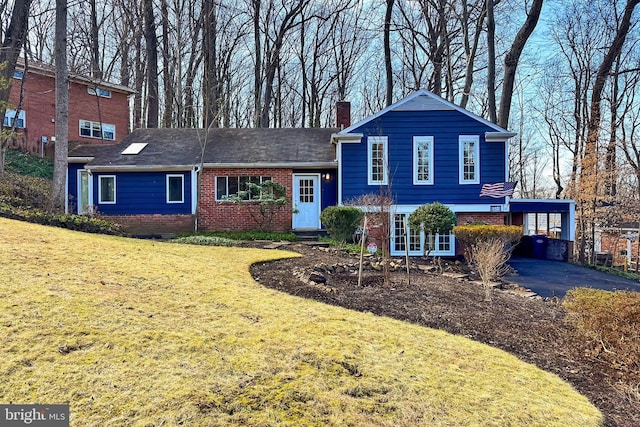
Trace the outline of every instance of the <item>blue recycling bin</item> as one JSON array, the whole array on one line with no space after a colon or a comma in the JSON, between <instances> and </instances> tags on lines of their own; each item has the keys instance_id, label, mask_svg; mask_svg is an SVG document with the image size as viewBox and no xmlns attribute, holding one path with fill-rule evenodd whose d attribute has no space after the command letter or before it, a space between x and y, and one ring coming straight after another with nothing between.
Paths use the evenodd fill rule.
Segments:
<instances>
[{"instance_id":1,"label":"blue recycling bin","mask_svg":"<svg viewBox=\"0 0 640 427\"><path fill-rule=\"evenodd\" d=\"M546 235L533 235L533 257L539 259L546 259L546 251L548 243L548 239Z\"/></svg>"}]
</instances>

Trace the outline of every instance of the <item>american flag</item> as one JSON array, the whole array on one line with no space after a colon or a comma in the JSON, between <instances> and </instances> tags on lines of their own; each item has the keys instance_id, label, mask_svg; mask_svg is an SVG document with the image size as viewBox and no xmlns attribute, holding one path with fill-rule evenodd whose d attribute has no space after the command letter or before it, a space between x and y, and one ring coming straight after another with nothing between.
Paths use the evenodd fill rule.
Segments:
<instances>
[{"instance_id":1,"label":"american flag","mask_svg":"<svg viewBox=\"0 0 640 427\"><path fill-rule=\"evenodd\" d=\"M513 194L517 182L501 182L499 183L489 183L483 185L480 193L480 197L487 196L487 197L498 198L509 196Z\"/></svg>"}]
</instances>

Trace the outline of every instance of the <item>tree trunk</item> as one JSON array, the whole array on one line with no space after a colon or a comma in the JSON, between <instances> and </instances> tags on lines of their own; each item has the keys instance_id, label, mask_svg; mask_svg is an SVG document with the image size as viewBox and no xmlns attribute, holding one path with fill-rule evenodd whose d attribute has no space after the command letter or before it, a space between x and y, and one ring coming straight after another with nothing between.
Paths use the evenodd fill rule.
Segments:
<instances>
[{"instance_id":1,"label":"tree trunk","mask_svg":"<svg viewBox=\"0 0 640 427\"><path fill-rule=\"evenodd\" d=\"M169 26L169 16L167 2L166 0L161 0L161 13L162 39L162 46L163 68L162 70L163 78L164 104L162 125L165 127L171 127L175 124L173 107L174 103L174 80L170 68L172 61L170 54L169 37L170 33Z\"/></svg>"},{"instance_id":2,"label":"tree trunk","mask_svg":"<svg viewBox=\"0 0 640 427\"><path fill-rule=\"evenodd\" d=\"M505 57L504 64L505 64L503 85L497 124L506 129L509 123L509 118L512 99L517 68L521 54L524 49L525 45L536 26L540 16L543 3L543 0L533 0L532 4L526 19L516 36L510 48Z\"/></svg>"},{"instance_id":3,"label":"tree trunk","mask_svg":"<svg viewBox=\"0 0 640 427\"><path fill-rule=\"evenodd\" d=\"M203 45L204 65L203 88L204 112L204 128L219 127L219 97L220 89L216 71L219 59L217 53L216 36L217 26L216 5L214 0L203 0Z\"/></svg>"},{"instance_id":4,"label":"tree trunk","mask_svg":"<svg viewBox=\"0 0 640 427\"><path fill-rule=\"evenodd\" d=\"M253 24L253 30L255 49L254 78L254 127L262 127L261 122L262 100L262 47L260 29L261 0L252 0L253 12L252 20Z\"/></svg>"},{"instance_id":5,"label":"tree trunk","mask_svg":"<svg viewBox=\"0 0 640 427\"><path fill-rule=\"evenodd\" d=\"M56 0L55 46L56 84L56 114L55 133L56 139L55 143L54 166L53 189L52 201L54 209L59 212L65 211L67 207L67 202L65 198L66 190L66 182L68 151L68 83L67 48L67 0Z\"/></svg>"},{"instance_id":6,"label":"tree trunk","mask_svg":"<svg viewBox=\"0 0 640 427\"><path fill-rule=\"evenodd\" d=\"M599 166L598 155L598 142L601 125L601 108L602 94L615 60L620 54L630 28L631 20L635 7L639 4L640 0L628 0L625 7L624 13L619 23L615 36L604 57L598 69L591 94L590 113L584 154L580 176L578 198L579 203L589 205L588 211L590 215L589 222L592 230L596 222L595 213L598 201L598 170ZM584 240L586 236L582 234L581 239ZM587 218L581 219L584 223ZM580 254L583 260L585 255ZM581 247L586 246L581 243Z\"/></svg>"},{"instance_id":7,"label":"tree trunk","mask_svg":"<svg viewBox=\"0 0 640 427\"><path fill-rule=\"evenodd\" d=\"M4 117L8 102L15 69L18 58L27 33L29 12L31 0L16 0L13 9L9 26L7 27L0 51L0 63L6 63L6 66L0 68L0 86L0 117ZM8 141L5 137L0 140L0 173L4 172L5 165L4 158Z\"/></svg>"},{"instance_id":8,"label":"tree trunk","mask_svg":"<svg viewBox=\"0 0 640 427\"><path fill-rule=\"evenodd\" d=\"M384 25L384 55L386 79L386 105L389 106L393 103L393 72L391 55L390 40L391 22L394 3L395 0L386 0L386 5Z\"/></svg>"},{"instance_id":9,"label":"tree trunk","mask_svg":"<svg viewBox=\"0 0 640 427\"><path fill-rule=\"evenodd\" d=\"M91 14L90 18L91 32L91 76L95 79L102 80L103 76L102 68L100 62L99 36L98 31L97 17L96 0L90 0L90 9Z\"/></svg>"},{"instance_id":10,"label":"tree trunk","mask_svg":"<svg viewBox=\"0 0 640 427\"><path fill-rule=\"evenodd\" d=\"M147 72L147 128L157 128L159 119L158 79L158 59L156 29L154 19L153 0L143 0L144 14L144 34L146 45L146 50L147 56L146 60Z\"/></svg>"},{"instance_id":11,"label":"tree trunk","mask_svg":"<svg viewBox=\"0 0 640 427\"><path fill-rule=\"evenodd\" d=\"M496 83L495 64L496 60L495 47L495 29L494 6L494 0L486 0L487 16L487 46L488 50L487 83L488 106L489 120L494 123L497 123L496 90Z\"/></svg>"}]
</instances>

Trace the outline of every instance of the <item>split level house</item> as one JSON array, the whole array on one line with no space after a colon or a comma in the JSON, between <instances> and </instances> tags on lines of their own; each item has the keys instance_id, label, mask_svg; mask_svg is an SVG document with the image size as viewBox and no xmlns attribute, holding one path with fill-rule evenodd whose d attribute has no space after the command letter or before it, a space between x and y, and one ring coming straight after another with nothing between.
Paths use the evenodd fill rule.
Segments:
<instances>
[{"instance_id":1,"label":"split level house","mask_svg":"<svg viewBox=\"0 0 640 427\"><path fill-rule=\"evenodd\" d=\"M555 236L568 243L574 240L574 202L569 200L512 200L513 184L508 182L508 140L515 135L425 90L420 90L358 123L350 124L350 103L337 103L337 128L265 129L137 129L116 146L80 146L70 152L68 168L69 211L76 213L95 213L119 223L134 235L160 235L197 230L244 230L257 228L247 214L246 204L256 203L248 195L242 203L230 203L227 196L237 194L248 181L257 183L271 180L284 186L292 208L280 211L273 220L273 228L279 230L321 230L320 212L328 206L350 204L360 196L380 193L381 188L389 189L393 198L391 252L395 256L405 254L404 218L422 204L437 202L447 205L457 216L459 224L478 222L521 225L527 230L531 219L543 216L559 218ZM435 236L433 255L452 256L456 254L455 236L448 234ZM426 236L409 229L408 242L410 255L422 255Z\"/></svg>"},{"instance_id":2,"label":"split level house","mask_svg":"<svg viewBox=\"0 0 640 427\"><path fill-rule=\"evenodd\" d=\"M52 158L55 150L55 119L56 115L55 70L53 66L38 62L28 61L26 68L24 61L19 61L14 72L8 104L3 123L4 129L13 128L17 131L9 142L8 146L30 154ZM71 144L117 144L129 133L129 97L135 92L131 88L97 79L70 73L69 80L69 96L68 139Z\"/></svg>"}]
</instances>

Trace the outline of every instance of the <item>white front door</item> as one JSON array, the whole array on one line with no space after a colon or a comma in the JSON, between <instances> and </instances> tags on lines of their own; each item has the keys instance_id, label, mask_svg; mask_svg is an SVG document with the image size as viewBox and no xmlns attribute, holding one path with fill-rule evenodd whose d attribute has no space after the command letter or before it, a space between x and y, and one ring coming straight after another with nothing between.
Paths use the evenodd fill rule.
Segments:
<instances>
[{"instance_id":1,"label":"white front door","mask_svg":"<svg viewBox=\"0 0 640 427\"><path fill-rule=\"evenodd\" d=\"M320 179L318 174L295 174L293 177L293 186L294 190L293 199L293 205L294 211L292 229L320 229L320 212L321 208L320 197Z\"/></svg>"}]
</instances>

